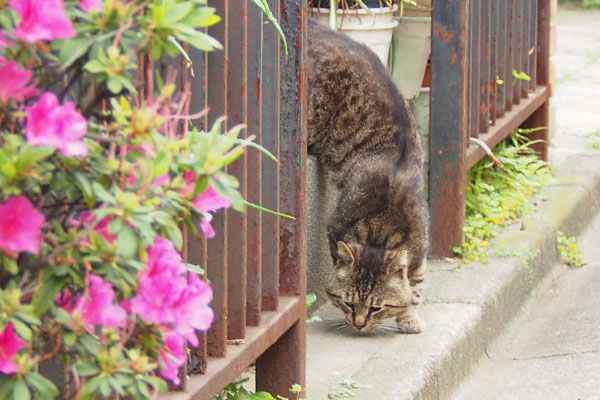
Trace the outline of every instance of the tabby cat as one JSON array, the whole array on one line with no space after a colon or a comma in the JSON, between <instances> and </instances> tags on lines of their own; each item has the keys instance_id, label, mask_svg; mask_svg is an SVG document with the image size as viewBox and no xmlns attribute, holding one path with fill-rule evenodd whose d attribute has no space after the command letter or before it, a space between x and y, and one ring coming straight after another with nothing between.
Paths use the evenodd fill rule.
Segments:
<instances>
[{"instance_id":1,"label":"tabby cat","mask_svg":"<svg viewBox=\"0 0 600 400\"><path fill-rule=\"evenodd\" d=\"M397 90L377 56L365 46L309 20L308 31L307 71L309 100L308 115L308 139L309 153L314 154L330 173L340 195L333 215L328 224L328 237L334 267L327 286L327 292L333 304L344 311L348 325L360 331L366 331L375 327L387 318L395 317L399 330L405 333L420 333L422 328L416 312L420 300L428 238L427 233L428 216L423 194L423 152L412 115L407 103Z\"/></svg>"}]
</instances>

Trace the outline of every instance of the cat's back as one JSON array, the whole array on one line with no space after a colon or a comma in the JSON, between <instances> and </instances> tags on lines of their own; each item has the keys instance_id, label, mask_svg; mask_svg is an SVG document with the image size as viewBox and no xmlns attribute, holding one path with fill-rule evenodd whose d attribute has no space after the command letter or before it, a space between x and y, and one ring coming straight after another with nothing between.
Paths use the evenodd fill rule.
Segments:
<instances>
[{"instance_id":1,"label":"cat's back","mask_svg":"<svg viewBox=\"0 0 600 400\"><path fill-rule=\"evenodd\" d=\"M309 100L308 119L308 132L309 150L327 164L336 167L340 166L347 160L362 153L392 148L396 149L399 159L409 154L413 162L419 164L422 160L422 151L413 119L409 112L407 103L398 91L378 57L366 46L354 41L342 33L336 32L309 19L308 26L308 43L306 64Z\"/></svg>"}]
</instances>

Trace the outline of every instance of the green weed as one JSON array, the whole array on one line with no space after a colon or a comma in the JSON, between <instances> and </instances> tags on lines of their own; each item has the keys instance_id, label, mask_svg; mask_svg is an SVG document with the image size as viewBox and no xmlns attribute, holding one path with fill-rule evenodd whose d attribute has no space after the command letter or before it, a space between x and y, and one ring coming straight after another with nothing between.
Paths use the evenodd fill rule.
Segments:
<instances>
[{"instance_id":1,"label":"green weed","mask_svg":"<svg viewBox=\"0 0 600 400\"><path fill-rule=\"evenodd\" d=\"M575 237L569 237L567 238L565 234L559 231L556 236L557 250L559 254L559 259L563 262L571 266L576 267L580 267L584 265L583 256L582 252L579 248Z\"/></svg>"},{"instance_id":2,"label":"green weed","mask_svg":"<svg viewBox=\"0 0 600 400\"><path fill-rule=\"evenodd\" d=\"M519 129L511 134L509 138L494 148L494 154L504 164L504 168L498 168L492 160L487 156L475 165L469 172L469 185L467 190L466 209L466 220L464 228L465 240L461 247L457 247L453 250L467 262L488 262L488 255L486 250L489 245L489 240L497 236L501 228L522 215L533 210L533 196L542 186L550 181L552 176L551 171L546 162L542 161L531 147L535 142L528 139L525 135L533 130Z\"/></svg>"},{"instance_id":3,"label":"green weed","mask_svg":"<svg viewBox=\"0 0 600 400\"><path fill-rule=\"evenodd\" d=\"M317 297L315 293L310 293L308 294L307 295L306 302L306 306L307 312L311 310L310 309L314 303L317 299ZM313 323L314 322L322 322L322 318L318 315L314 315L307 318L307 325L309 325Z\"/></svg>"},{"instance_id":4,"label":"green weed","mask_svg":"<svg viewBox=\"0 0 600 400\"><path fill-rule=\"evenodd\" d=\"M600 150L600 130L597 131L591 134L586 137L586 146L588 150Z\"/></svg>"}]
</instances>

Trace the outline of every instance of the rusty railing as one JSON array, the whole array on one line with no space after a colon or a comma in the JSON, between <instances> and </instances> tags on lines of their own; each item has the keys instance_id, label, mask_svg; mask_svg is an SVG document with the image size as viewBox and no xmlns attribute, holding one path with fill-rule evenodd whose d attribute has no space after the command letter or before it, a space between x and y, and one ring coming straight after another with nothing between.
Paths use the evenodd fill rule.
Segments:
<instances>
[{"instance_id":1,"label":"rusty railing","mask_svg":"<svg viewBox=\"0 0 600 400\"><path fill-rule=\"evenodd\" d=\"M209 128L217 118L226 114L229 128L242 122L247 125L245 135L257 135L256 141L276 155L281 162L281 167L252 149L227 169L240 180L240 191L248 201L295 216L295 221L260 212L250 208L244 214L233 211L216 214L212 223L217 235L208 241L190 237L185 250L187 261L205 267L214 292L212 307L215 313L215 320L208 333L201 335L199 348L191 349L191 360L182 371L182 386L162 397L166 399L211 399L256 361L256 389L287 396L292 384L305 384L306 204L306 141L305 118L306 95L303 59L306 15L302 0L268 0L271 10L283 27L289 48L289 56L285 56L277 31L265 19L259 9L249 0L209 0L208 5L216 8L223 21L209 29L209 34L219 40L225 49L208 53L191 50L194 76L190 78L192 95L191 110L210 108L204 127Z\"/></svg>"},{"instance_id":2,"label":"rusty railing","mask_svg":"<svg viewBox=\"0 0 600 400\"><path fill-rule=\"evenodd\" d=\"M432 243L432 253L439 256L453 254L452 247L461 245L463 234L462 229L465 217L465 191L467 183L467 171L485 155L482 149L470 142L469 138L478 138L492 148L518 127L547 127L529 135L534 139L544 139L545 143L538 143L535 148L543 159L548 159L549 99L552 91L549 80L550 14L551 0L468 0L455 1L435 0L432 20L432 68L429 151L430 157L429 183ZM516 79L513 75L513 69L517 74L525 72L532 80Z\"/></svg>"}]
</instances>

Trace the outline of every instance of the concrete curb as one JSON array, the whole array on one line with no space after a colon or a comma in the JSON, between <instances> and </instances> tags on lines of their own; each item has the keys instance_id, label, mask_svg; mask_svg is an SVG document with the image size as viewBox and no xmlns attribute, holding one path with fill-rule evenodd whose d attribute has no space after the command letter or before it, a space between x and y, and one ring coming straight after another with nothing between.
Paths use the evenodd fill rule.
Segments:
<instances>
[{"instance_id":1,"label":"concrete curb","mask_svg":"<svg viewBox=\"0 0 600 400\"><path fill-rule=\"evenodd\" d=\"M556 231L563 231L569 236L581 234L600 207L600 155L578 155L567 158L557 170L555 183L543 189L540 197L548 200L541 201L536 212L504 230L493 243L489 265L466 265L455 271L448 262L431 260L425 283L425 301L423 312L427 326L425 332L420 335L385 335L370 337L358 337L332 329L327 325L342 315L328 305L319 310L326 322L313 325L309 329L307 375L308 399L318 398L333 390L344 379L352 379L371 388L355 390L354 399L448 399L473 366L485 355L486 348L501 332L518 312L532 291L556 263Z\"/></svg>"}]
</instances>

